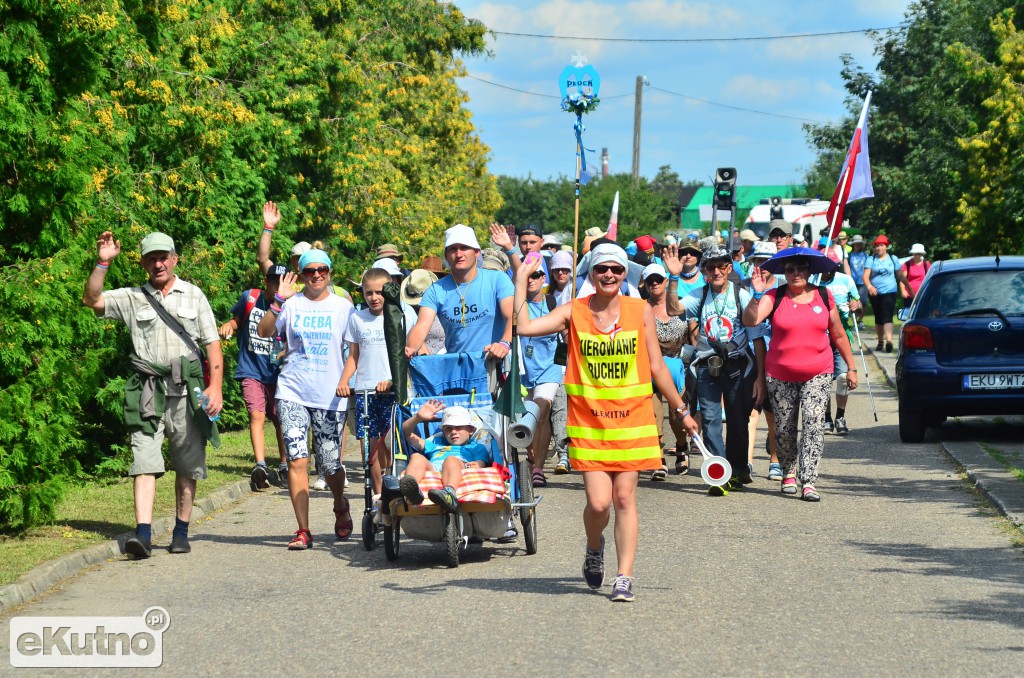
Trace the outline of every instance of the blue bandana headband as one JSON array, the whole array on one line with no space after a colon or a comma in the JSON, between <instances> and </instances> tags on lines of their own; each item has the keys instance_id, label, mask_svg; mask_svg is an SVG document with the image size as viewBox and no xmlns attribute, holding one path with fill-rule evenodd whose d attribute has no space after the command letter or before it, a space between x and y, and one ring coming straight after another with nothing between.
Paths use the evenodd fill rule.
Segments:
<instances>
[{"instance_id":1,"label":"blue bandana headband","mask_svg":"<svg viewBox=\"0 0 1024 678\"><path fill-rule=\"evenodd\" d=\"M304 270L309 264L319 263L326 264L328 267L333 268L331 260L327 253L322 250L316 249L311 249L306 252L299 258L298 267L300 271Z\"/></svg>"}]
</instances>

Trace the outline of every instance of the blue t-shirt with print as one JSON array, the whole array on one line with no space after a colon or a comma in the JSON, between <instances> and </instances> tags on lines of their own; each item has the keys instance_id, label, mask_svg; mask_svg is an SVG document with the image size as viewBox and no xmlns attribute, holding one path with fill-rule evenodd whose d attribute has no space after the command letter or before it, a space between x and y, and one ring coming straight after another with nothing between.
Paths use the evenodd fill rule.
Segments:
<instances>
[{"instance_id":1,"label":"blue t-shirt with print","mask_svg":"<svg viewBox=\"0 0 1024 678\"><path fill-rule=\"evenodd\" d=\"M866 252L861 251L859 252L850 252L848 255L848 261L852 277L857 285L863 285L862 277L868 256Z\"/></svg>"},{"instance_id":2,"label":"blue t-shirt with print","mask_svg":"<svg viewBox=\"0 0 1024 678\"><path fill-rule=\"evenodd\" d=\"M470 442L465 445L451 445L443 438L443 433L440 432L434 436L424 440L424 453L432 463L440 463L449 456L455 456L466 462L480 462L487 466L492 465L492 458L491 451L485 446L477 442Z\"/></svg>"},{"instance_id":3,"label":"blue t-shirt with print","mask_svg":"<svg viewBox=\"0 0 1024 678\"><path fill-rule=\"evenodd\" d=\"M892 254L880 259L874 256L870 257L865 264L865 268L872 270L869 279L872 286L874 286L879 294L884 294L895 293L897 290L897 281L895 276L895 272L898 267L898 262Z\"/></svg>"},{"instance_id":4,"label":"blue t-shirt with print","mask_svg":"<svg viewBox=\"0 0 1024 678\"><path fill-rule=\"evenodd\" d=\"M541 383L562 383L562 367L554 364L554 357L558 341L558 333L535 337L520 337L521 353L525 370L525 374L521 383L527 388L532 388ZM536 319L549 314L546 298L538 302L529 302L528 306L531 319Z\"/></svg>"},{"instance_id":5,"label":"blue t-shirt with print","mask_svg":"<svg viewBox=\"0 0 1024 678\"><path fill-rule=\"evenodd\" d=\"M269 308L261 290L246 290L229 312L239 321L236 335L238 343L238 363L233 377L237 380L249 378L257 380L265 384L276 383L280 367L271 363L271 355L273 348L273 338L261 338L257 331L258 325ZM243 317L251 292L255 292L257 297L252 309L247 318Z\"/></svg>"},{"instance_id":6,"label":"blue t-shirt with print","mask_svg":"<svg viewBox=\"0 0 1024 678\"><path fill-rule=\"evenodd\" d=\"M680 298L684 298L694 291L703 288L706 284L704 277L700 272L697 268L697 273L693 278L688 280L681 275L679 281L677 288L677 293Z\"/></svg>"},{"instance_id":7,"label":"blue t-shirt with print","mask_svg":"<svg viewBox=\"0 0 1024 678\"><path fill-rule=\"evenodd\" d=\"M747 289L739 288L739 306L737 306L735 293L733 287L736 283L728 281L722 293L716 295L710 287L702 308L701 300L704 295L702 290L694 290L683 301L687 320L698 322L699 333L696 347L699 355L709 354L712 350L708 341L708 336L722 342L734 341L739 347L763 335L763 329L760 325L748 328L742 323L742 309L746 308L752 295Z\"/></svg>"},{"instance_id":8,"label":"blue t-shirt with print","mask_svg":"<svg viewBox=\"0 0 1024 678\"><path fill-rule=\"evenodd\" d=\"M487 345L501 340L506 322L500 310L500 302L514 295L514 285L504 273L486 269L477 269L475 277L467 283L456 284L451 276L447 276L430 285L422 298L421 306L434 310L440 320L445 333L445 346L448 353L468 352L473 353L483 350Z\"/></svg>"}]
</instances>

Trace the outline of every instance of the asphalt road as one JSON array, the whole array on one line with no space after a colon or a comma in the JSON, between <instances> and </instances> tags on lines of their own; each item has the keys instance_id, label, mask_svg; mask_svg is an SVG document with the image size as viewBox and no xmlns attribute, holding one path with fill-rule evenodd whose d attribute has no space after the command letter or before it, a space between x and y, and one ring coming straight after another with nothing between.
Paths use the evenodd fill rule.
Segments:
<instances>
[{"instance_id":1,"label":"asphalt road","mask_svg":"<svg viewBox=\"0 0 1024 678\"><path fill-rule=\"evenodd\" d=\"M284 492L263 493L193 528L191 555L158 554L146 562L113 561L86 571L37 602L14 612L19 615L138 615L155 604L167 609L172 622L164 635L163 670L218 676L261 672L272 675L575 675L802 674L826 672L842 675L1021 675L1024 658L1024 554L1003 525L965 486L935 442L906 446L897 441L895 400L874 375L880 422L873 423L865 390L856 392L847 417L853 432L845 438L828 436L819 485L821 504L809 504L780 494L764 477L768 461L758 452L755 483L745 492L710 498L696 473L659 484L640 481L641 539L637 567L637 601L613 605L606 589L592 593L581 580L583 493L579 475L552 476L539 509L540 551L526 556L523 544L471 546L459 569L446 568L441 544L403 540L400 562L388 564L381 546L365 552L357 533L347 542L335 543L329 495L317 492L311 505L315 547L304 553L284 548L296 526ZM9 614L1 620L2 674L7 672ZM350 473L353 507L360 506L358 473ZM614 573L614 549L609 549L608 571Z\"/></svg>"}]
</instances>

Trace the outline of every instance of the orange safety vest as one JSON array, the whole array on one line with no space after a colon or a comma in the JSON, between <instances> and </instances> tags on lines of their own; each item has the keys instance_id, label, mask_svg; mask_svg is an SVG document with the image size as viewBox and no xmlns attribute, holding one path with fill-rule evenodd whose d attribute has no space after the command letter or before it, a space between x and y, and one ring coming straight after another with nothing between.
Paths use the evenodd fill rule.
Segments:
<instances>
[{"instance_id":1,"label":"orange safety vest","mask_svg":"<svg viewBox=\"0 0 1024 678\"><path fill-rule=\"evenodd\" d=\"M587 297L572 301L569 349L565 387L568 398L567 434L572 468L581 471L633 471L661 469L661 451L652 402L653 387L644 329L644 313L648 303L640 299L621 297L620 302L620 320L611 333L603 333L595 326Z\"/></svg>"}]
</instances>

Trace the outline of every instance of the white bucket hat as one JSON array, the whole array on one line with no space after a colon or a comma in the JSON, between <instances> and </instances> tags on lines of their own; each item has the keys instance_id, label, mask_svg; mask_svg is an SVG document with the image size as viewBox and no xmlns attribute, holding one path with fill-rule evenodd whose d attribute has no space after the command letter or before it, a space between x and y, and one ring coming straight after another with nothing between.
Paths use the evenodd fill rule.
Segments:
<instances>
[{"instance_id":1,"label":"white bucket hat","mask_svg":"<svg viewBox=\"0 0 1024 678\"><path fill-rule=\"evenodd\" d=\"M472 421L472 416L468 409L460 406L452 406L444 408L442 419L442 428L450 426L470 426L476 428Z\"/></svg>"},{"instance_id":2,"label":"white bucket hat","mask_svg":"<svg viewBox=\"0 0 1024 678\"><path fill-rule=\"evenodd\" d=\"M914 243L911 247L909 251L910 255L919 254L924 255L926 252L925 247L920 243Z\"/></svg>"},{"instance_id":3,"label":"white bucket hat","mask_svg":"<svg viewBox=\"0 0 1024 678\"><path fill-rule=\"evenodd\" d=\"M415 269L411 273L401 284L401 298L405 303L415 307L419 305L425 292L438 278L434 273L421 269Z\"/></svg>"}]
</instances>

